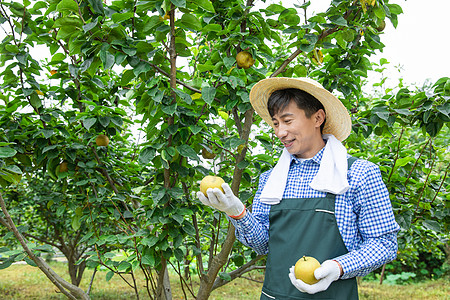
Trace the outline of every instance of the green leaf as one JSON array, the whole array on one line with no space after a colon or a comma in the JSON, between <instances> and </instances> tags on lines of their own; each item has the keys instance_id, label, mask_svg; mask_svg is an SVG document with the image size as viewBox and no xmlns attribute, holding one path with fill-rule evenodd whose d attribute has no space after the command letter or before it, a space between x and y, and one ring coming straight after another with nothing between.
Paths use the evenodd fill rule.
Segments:
<instances>
[{"instance_id":1,"label":"green leaf","mask_svg":"<svg viewBox=\"0 0 450 300\"><path fill-rule=\"evenodd\" d=\"M175 104L167 105L161 105L161 109L165 114L172 115L174 114L177 108L177 103L173 103Z\"/></svg>"},{"instance_id":2,"label":"green leaf","mask_svg":"<svg viewBox=\"0 0 450 300\"><path fill-rule=\"evenodd\" d=\"M47 244L43 244L45 245L40 245L34 248L33 249L33 250L38 251L50 253L55 253L55 252L52 247L53 246L51 246Z\"/></svg>"},{"instance_id":3,"label":"green leaf","mask_svg":"<svg viewBox=\"0 0 450 300\"><path fill-rule=\"evenodd\" d=\"M37 267L37 264L32 260L28 257L25 257L24 260L28 265L35 267Z\"/></svg>"},{"instance_id":4,"label":"green leaf","mask_svg":"<svg viewBox=\"0 0 450 300\"><path fill-rule=\"evenodd\" d=\"M171 0L169 1L175 5L175 6L185 8L186 6L186 0Z\"/></svg>"},{"instance_id":5,"label":"green leaf","mask_svg":"<svg viewBox=\"0 0 450 300\"><path fill-rule=\"evenodd\" d=\"M389 9L390 12L395 15L398 15L403 13L403 11L400 5L396 4L386 4L386 5Z\"/></svg>"},{"instance_id":6,"label":"green leaf","mask_svg":"<svg viewBox=\"0 0 450 300\"><path fill-rule=\"evenodd\" d=\"M113 54L108 51L100 51L100 58L103 64L104 70L108 70L109 69L113 66L115 62L115 58Z\"/></svg>"},{"instance_id":7,"label":"green leaf","mask_svg":"<svg viewBox=\"0 0 450 300\"><path fill-rule=\"evenodd\" d=\"M267 16L276 15L274 14L279 14L285 10L286 8L279 4L272 4L267 7L267 8L263 10Z\"/></svg>"},{"instance_id":8,"label":"green leaf","mask_svg":"<svg viewBox=\"0 0 450 300\"><path fill-rule=\"evenodd\" d=\"M111 279L114 275L115 273L113 271L109 271L106 275L106 277L105 277L107 282L111 280Z\"/></svg>"},{"instance_id":9,"label":"green leaf","mask_svg":"<svg viewBox=\"0 0 450 300\"><path fill-rule=\"evenodd\" d=\"M194 135L200 132L201 130L202 132L202 127L195 125L190 125L189 128Z\"/></svg>"},{"instance_id":10,"label":"green leaf","mask_svg":"<svg viewBox=\"0 0 450 300\"><path fill-rule=\"evenodd\" d=\"M62 53L56 53L56 54L52 56L52 62L59 62L63 61L66 57L66 55Z\"/></svg>"},{"instance_id":11,"label":"green leaf","mask_svg":"<svg viewBox=\"0 0 450 300\"><path fill-rule=\"evenodd\" d=\"M126 70L122 73L121 80L121 84L122 86L126 86L132 80L135 78L135 75L133 70Z\"/></svg>"},{"instance_id":12,"label":"green leaf","mask_svg":"<svg viewBox=\"0 0 450 300\"><path fill-rule=\"evenodd\" d=\"M202 28L202 31L206 33L209 32L218 32L222 30L222 26L219 24L210 24L206 25L206 26Z\"/></svg>"},{"instance_id":13,"label":"green leaf","mask_svg":"<svg viewBox=\"0 0 450 300\"><path fill-rule=\"evenodd\" d=\"M244 160L240 162L237 164L237 166L238 168L243 170L244 169L245 169L249 166L249 162L248 162Z\"/></svg>"},{"instance_id":14,"label":"green leaf","mask_svg":"<svg viewBox=\"0 0 450 300\"><path fill-rule=\"evenodd\" d=\"M56 8L58 12L64 12L67 10L77 13L78 13L78 7L77 3L73 0L63 0L59 2Z\"/></svg>"},{"instance_id":15,"label":"green leaf","mask_svg":"<svg viewBox=\"0 0 450 300\"><path fill-rule=\"evenodd\" d=\"M153 190L151 194L154 202L156 205L166 194L166 189L164 187L160 187L159 189Z\"/></svg>"},{"instance_id":16,"label":"green leaf","mask_svg":"<svg viewBox=\"0 0 450 300\"><path fill-rule=\"evenodd\" d=\"M14 165L8 165L4 167L4 169L12 173L18 174L22 174L22 171L18 166Z\"/></svg>"},{"instance_id":17,"label":"green leaf","mask_svg":"<svg viewBox=\"0 0 450 300\"><path fill-rule=\"evenodd\" d=\"M182 249L178 248L177 247L174 251L174 255L176 259L180 262L182 262L184 259L184 253Z\"/></svg>"},{"instance_id":18,"label":"green leaf","mask_svg":"<svg viewBox=\"0 0 450 300\"><path fill-rule=\"evenodd\" d=\"M85 126L86 130L88 130L96 123L97 119L95 118L87 118L89 119L85 119L82 121L84 128Z\"/></svg>"},{"instance_id":19,"label":"green leaf","mask_svg":"<svg viewBox=\"0 0 450 300\"><path fill-rule=\"evenodd\" d=\"M441 228L439 222L432 220L425 219L422 223L424 227L428 229L438 233L441 232Z\"/></svg>"},{"instance_id":20,"label":"green leaf","mask_svg":"<svg viewBox=\"0 0 450 300\"><path fill-rule=\"evenodd\" d=\"M18 46L9 44L8 44L4 46L6 47L5 48L8 52L17 53L19 52L19 50Z\"/></svg>"},{"instance_id":21,"label":"green leaf","mask_svg":"<svg viewBox=\"0 0 450 300\"><path fill-rule=\"evenodd\" d=\"M215 12L212 2L208 0L196 0L195 3L200 7L206 11L208 12L215 13Z\"/></svg>"},{"instance_id":22,"label":"green leaf","mask_svg":"<svg viewBox=\"0 0 450 300\"><path fill-rule=\"evenodd\" d=\"M42 106L42 102L38 95L36 94L38 93L33 93L32 95L31 93L30 100L30 104L35 108L40 108Z\"/></svg>"},{"instance_id":23,"label":"green leaf","mask_svg":"<svg viewBox=\"0 0 450 300\"><path fill-rule=\"evenodd\" d=\"M98 18L94 20L94 21L82 26L83 29L85 33L91 30L97 26L98 22Z\"/></svg>"},{"instance_id":24,"label":"green leaf","mask_svg":"<svg viewBox=\"0 0 450 300\"><path fill-rule=\"evenodd\" d=\"M186 93L185 93L182 91L177 89L173 89L174 91L185 103L190 104L192 103L192 99L190 95Z\"/></svg>"},{"instance_id":25,"label":"green leaf","mask_svg":"<svg viewBox=\"0 0 450 300\"><path fill-rule=\"evenodd\" d=\"M12 157L18 152L15 149L8 147L0 147L0 158L3 158Z\"/></svg>"},{"instance_id":26,"label":"green leaf","mask_svg":"<svg viewBox=\"0 0 450 300\"><path fill-rule=\"evenodd\" d=\"M140 152L139 157L139 162L141 165L145 165L147 164L155 157L156 151L154 148L150 147L146 147Z\"/></svg>"},{"instance_id":27,"label":"green leaf","mask_svg":"<svg viewBox=\"0 0 450 300\"><path fill-rule=\"evenodd\" d=\"M104 127L108 127L109 124L111 119L109 118L111 117L105 116L99 116L98 119L99 123Z\"/></svg>"},{"instance_id":28,"label":"green leaf","mask_svg":"<svg viewBox=\"0 0 450 300\"><path fill-rule=\"evenodd\" d=\"M103 5L102 0L88 0L89 3L92 7L94 11L95 12L99 14L104 15L104 9Z\"/></svg>"},{"instance_id":29,"label":"green leaf","mask_svg":"<svg viewBox=\"0 0 450 300\"><path fill-rule=\"evenodd\" d=\"M121 127L122 127L123 123L123 119L119 116L114 116L111 118L111 122L115 124L116 126ZM116 112L118 112L117 110L116 108Z\"/></svg>"},{"instance_id":30,"label":"green leaf","mask_svg":"<svg viewBox=\"0 0 450 300\"><path fill-rule=\"evenodd\" d=\"M347 23L346 18L345 20L342 16L338 16L336 15L334 16L330 16L329 19L332 23L340 26L347 26Z\"/></svg>"},{"instance_id":31,"label":"green leaf","mask_svg":"<svg viewBox=\"0 0 450 300\"><path fill-rule=\"evenodd\" d=\"M231 281L231 276L229 274L224 272L220 272L219 275L219 277L223 280L227 281Z\"/></svg>"},{"instance_id":32,"label":"green leaf","mask_svg":"<svg viewBox=\"0 0 450 300\"><path fill-rule=\"evenodd\" d=\"M126 13L114 13L111 17L114 23L119 23L123 21L127 20L133 17L133 12L128 12Z\"/></svg>"},{"instance_id":33,"label":"green leaf","mask_svg":"<svg viewBox=\"0 0 450 300\"><path fill-rule=\"evenodd\" d=\"M188 145L187 144L183 144L179 146L177 146L177 148L178 152L183 156L198 161L200 161L198 156L196 152Z\"/></svg>"},{"instance_id":34,"label":"green leaf","mask_svg":"<svg viewBox=\"0 0 450 300\"><path fill-rule=\"evenodd\" d=\"M181 24L185 26L188 29L190 29L194 31L200 31L202 28L201 22L193 15L192 14L184 13L180 20Z\"/></svg>"},{"instance_id":35,"label":"green leaf","mask_svg":"<svg viewBox=\"0 0 450 300\"><path fill-rule=\"evenodd\" d=\"M80 217L81 219L81 217L77 215L75 215L72 220L71 224L72 228L76 231L81 227Z\"/></svg>"},{"instance_id":36,"label":"green leaf","mask_svg":"<svg viewBox=\"0 0 450 300\"><path fill-rule=\"evenodd\" d=\"M290 9L286 9L279 15L278 20L280 23L285 24L289 26L293 26L297 25L300 21L300 17L298 16L297 11L293 8L288 8Z\"/></svg>"},{"instance_id":37,"label":"green leaf","mask_svg":"<svg viewBox=\"0 0 450 300\"><path fill-rule=\"evenodd\" d=\"M202 98L207 104L211 105L214 100L214 99L216 92L216 88L212 87L206 87L202 89Z\"/></svg>"},{"instance_id":38,"label":"green leaf","mask_svg":"<svg viewBox=\"0 0 450 300\"><path fill-rule=\"evenodd\" d=\"M133 71L135 76L139 76L142 73L144 73L152 69L151 68L150 63L141 61L136 67L134 67Z\"/></svg>"},{"instance_id":39,"label":"green leaf","mask_svg":"<svg viewBox=\"0 0 450 300\"><path fill-rule=\"evenodd\" d=\"M188 222L184 222L183 231L184 231L188 234L192 236L195 236L196 232L196 231L193 225Z\"/></svg>"},{"instance_id":40,"label":"green leaf","mask_svg":"<svg viewBox=\"0 0 450 300\"><path fill-rule=\"evenodd\" d=\"M385 12L383 8L379 6L378 6L376 7L375 7L373 11L374 11L374 13L378 18L382 20L385 19L385 15L386 16Z\"/></svg>"},{"instance_id":41,"label":"green leaf","mask_svg":"<svg viewBox=\"0 0 450 300\"><path fill-rule=\"evenodd\" d=\"M6 260L5 262L1 263L0 264L0 270L5 269L12 265L12 262L13 264L14 260Z\"/></svg>"},{"instance_id":42,"label":"green leaf","mask_svg":"<svg viewBox=\"0 0 450 300\"><path fill-rule=\"evenodd\" d=\"M148 254L144 254L141 259L142 264L152 266L154 266L155 262L155 259L153 255Z\"/></svg>"},{"instance_id":43,"label":"green leaf","mask_svg":"<svg viewBox=\"0 0 450 300\"><path fill-rule=\"evenodd\" d=\"M153 247L159 240L159 238L153 235L149 237L147 237L141 240L141 244L142 244L149 247Z\"/></svg>"},{"instance_id":44,"label":"green leaf","mask_svg":"<svg viewBox=\"0 0 450 300\"><path fill-rule=\"evenodd\" d=\"M437 106L436 109L443 114L448 117L450 116L450 103L445 103L445 104Z\"/></svg>"},{"instance_id":45,"label":"green leaf","mask_svg":"<svg viewBox=\"0 0 450 300\"><path fill-rule=\"evenodd\" d=\"M198 71L202 73L203 72L211 71L214 70L215 66L210 64L198 64L197 67Z\"/></svg>"},{"instance_id":46,"label":"green leaf","mask_svg":"<svg viewBox=\"0 0 450 300\"><path fill-rule=\"evenodd\" d=\"M54 130L52 129L42 129L41 131L45 138L49 138L54 135Z\"/></svg>"}]
</instances>

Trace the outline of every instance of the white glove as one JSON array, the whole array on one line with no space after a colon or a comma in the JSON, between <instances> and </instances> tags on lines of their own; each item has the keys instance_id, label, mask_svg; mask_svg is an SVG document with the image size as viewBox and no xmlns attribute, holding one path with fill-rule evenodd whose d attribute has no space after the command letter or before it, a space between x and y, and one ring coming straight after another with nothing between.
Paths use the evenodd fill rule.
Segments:
<instances>
[{"instance_id":1,"label":"white glove","mask_svg":"<svg viewBox=\"0 0 450 300\"><path fill-rule=\"evenodd\" d=\"M314 294L319 292L324 291L329 287L331 283L339 279L341 272L340 266L336 261L330 260L325 260L321 265L321 266L314 271L314 276L320 281L311 285L307 284L301 280L295 278L294 265L290 269L289 277L291 282L299 291L310 294Z\"/></svg>"},{"instance_id":2,"label":"white glove","mask_svg":"<svg viewBox=\"0 0 450 300\"><path fill-rule=\"evenodd\" d=\"M231 217L236 217L240 215L245 211L245 207L242 203L233 193L230 187L227 183L223 183L222 187L225 193L224 193L218 188L208 188L206 192L208 196L207 198L201 191L197 192L197 196L201 202L205 205L212 207L218 210L222 211Z\"/></svg>"}]
</instances>

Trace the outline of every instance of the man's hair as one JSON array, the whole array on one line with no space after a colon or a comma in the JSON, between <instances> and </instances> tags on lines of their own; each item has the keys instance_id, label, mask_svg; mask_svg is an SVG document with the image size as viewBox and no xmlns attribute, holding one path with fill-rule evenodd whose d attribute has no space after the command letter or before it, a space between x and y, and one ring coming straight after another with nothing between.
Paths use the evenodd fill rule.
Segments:
<instances>
[{"instance_id":1,"label":"man's hair","mask_svg":"<svg viewBox=\"0 0 450 300\"><path fill-rule=\"evenodd\" d=\"M298 108L304 110L306 117L309 118L320 109L323 109L325 113L325 109L321 102L312 95L302 90L294 88L290 88L278 90L273 92L268 99L268 110L271 117L283 110L288 106L291 101L294 101L297 105ZM321 126L321 132L325 124L325 120Z\"/></svg>"}]
</instances>

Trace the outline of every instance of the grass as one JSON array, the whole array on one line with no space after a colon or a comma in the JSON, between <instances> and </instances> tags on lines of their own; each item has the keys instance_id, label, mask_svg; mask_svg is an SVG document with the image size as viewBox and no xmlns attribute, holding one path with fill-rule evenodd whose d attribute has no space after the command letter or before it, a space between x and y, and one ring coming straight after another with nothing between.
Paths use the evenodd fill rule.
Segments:
<instances>
[{"instance_id":1,"label":"grass","mask_svg":"<svg viewBox=\"0 0 450 300\"><path fill-rule=\"evenodd\" d=\"M22 264L15 264L6 269L0 271L0 299L4 300L23 299L66 299L45 276L38 268ZM395 299L404 300L416 299L437 300L450 299L449 279L441 279L406 285L380 285L376 282L363 280L359 287L360 300L390 300ZM92 299L108 300L125 299L135 299L134 292L120 277L115 275L110 281L106 281L106 271L99 271L96 275L91 294ZM240 278L214 291L209 299L216 300L232 300L259 299L262 283ZM185 299L176 275L170 277L174 300ZM93 270L86 270L80 286L83 290L87 289ZM67 274L65 263L52 263L51 267L59 274ZM148 299L144 286L143 276L138 276L138 283L141 299ZM257 280L262 280L263 276L257 272L246 275ZM193 290L197 291L198 283L193 283ZM68 276L62 276L68 281ZM188 299L194 298L188 295Z\"/></svg>"}]
</instances>

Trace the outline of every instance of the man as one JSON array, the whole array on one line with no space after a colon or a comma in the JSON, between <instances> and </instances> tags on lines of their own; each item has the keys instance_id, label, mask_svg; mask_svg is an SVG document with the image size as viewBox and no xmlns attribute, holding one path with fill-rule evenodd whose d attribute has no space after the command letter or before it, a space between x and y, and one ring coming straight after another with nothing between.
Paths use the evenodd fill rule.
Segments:
<instances>
[{"instance_id":1,"label":"man","mask_svg":"<svg viewBox=\"0 0 450 300\"><path fill-rule=\"evenodd\" d=\"M378 167L370 162L348 156L345 148L341 142L347 138L351 130L351 118L341 102L318 83L308 78L270 78L258 82L250 91L250 100L256 112L271 126L285 148L276 166L260 176L259 188L255 195L251 212L247 211L239 199L235 197L227 184L223 184L224 194L218 189L207 189L207 198L201 193L197 194L201 202L226 213L236 228L236 236L243 243L251 247L259 254L268 254L265 277L261 299L359 299L355 276L363 276L396 257L398 225L395 221L387 190ZM316 257L322 265L313 273L319 281L311 286L295 278L293 264L304 255Z\"/></svg>"}]
</instances>

